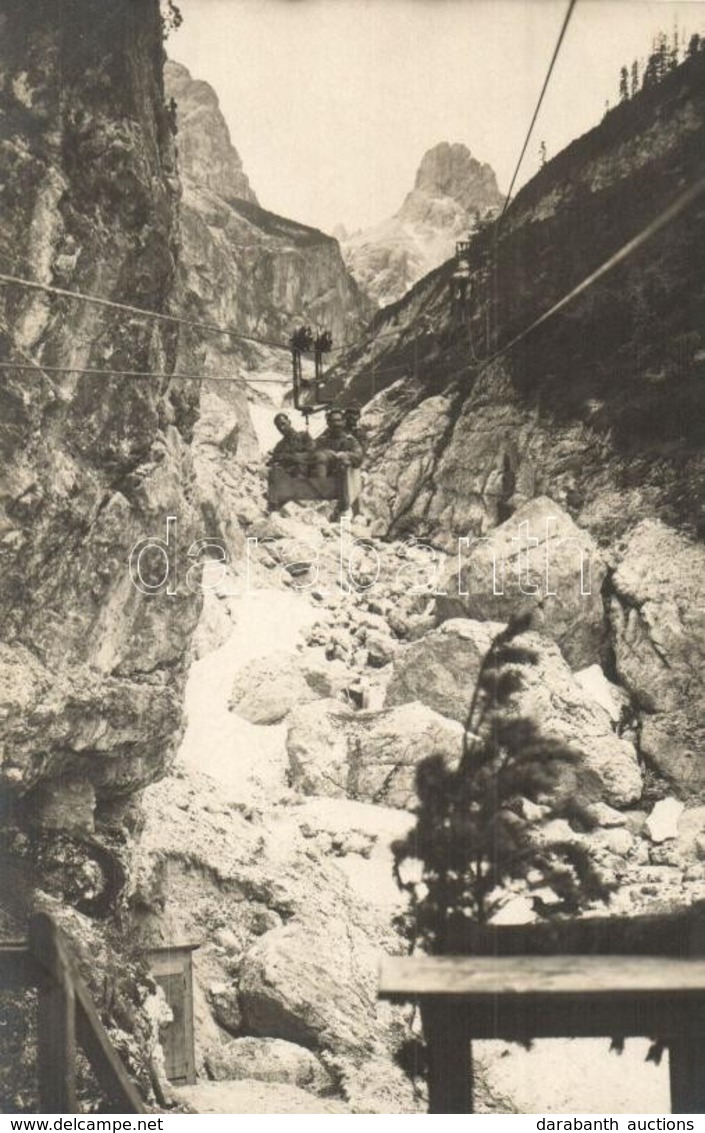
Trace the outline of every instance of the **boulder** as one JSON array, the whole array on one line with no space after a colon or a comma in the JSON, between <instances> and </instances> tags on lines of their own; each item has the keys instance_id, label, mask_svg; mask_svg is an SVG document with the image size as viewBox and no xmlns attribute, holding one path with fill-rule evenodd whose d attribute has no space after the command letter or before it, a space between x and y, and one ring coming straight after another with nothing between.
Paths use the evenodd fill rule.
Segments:
<instances>
[{"instance_id":1,"label":"boulder","mask_svg":"<svg viewBox=\"0 0 705 1133\"><path fill-rule=\"evenodd\" d=\"M337 659L331 660L326 659L324 648L319 647L306 651L301 660L301 673L316 697L325 698L335 698L339 696L350 682L350 670L343 661Z\"/></svg>"},{"instance_id":2,"label":"boulder","mask_svg":"<svg viewBox=\"0 0 705 1133\"><path fill-rule=\"evenodd\" d=\"M354 927L341 918L333 916L320 923L312 937L310 925L296 920L266 934L251 946L240 965L240 999L245 1026L252 1034L279 1038L314 1049L325 1048L334 1052L371 1052L382 1031L376 1017L376 976L378 957L367 939Z\"/></svg>"},{"instance_id":3,"label":"boulder","mask_svg":"<svg viewBox=\"0 0 705 1133\"><path fill-rule=\"evenodd\" d=\"M307 1048L279 1039L248 1036L234 1039L222 1046L219 1051L208 1060L207 1067L210 1076L217 1081L236 1079L253 1079L263 1082L280 1083L304 1089L316 1094L330 1094L333 1089L332 1079L318 1058Z\"/></svg>"},{"instance_id":4,"label":"boulder","mask_svg":"<svg viewBox=\"0 0 705 1133\"><path fill-rule=\"evenodd\" d=\"M490 646L492 639L504 627L499 623L474 621L467 618L452 618L420 640L404 648L394 663L392 677L386 692L385 706L391 707L417 700L445 716L464 723L472 697L482 661Z\"/></svg>"},{"instance_id":5,"label":"boulder","mask_svg":"<svg viewBox=\"0 0 705 1133\"><path fill-rule=\"evenodd\" d=\"M705 548L660 522L646 519L630 532L619 550L620 560L613 579L610 618L617 669L621 679L641 711L641 748L644 755L681 790L698 792L705 784L705 719L700 708L705 701Z\"/></svg>"},{"instance_id":6,"label":"boulder","mask_svg":"<svg viewBox=\"0 0 705 1133\"><path fill-rule=\"evenodd\" d=\"M398 650L398 646L390 634L380 632L376 630L370 630L366 632L365 641L369 665L375 668L383 667L393 660Z\"/></svg>"},{"instance_id":7,"label":"boulder","mask_svg":"<svg viewBox=\"0 0 705 1133\"><path fill-rule=\"evenodd\" d=\"M477 620L507 622L513 616L531 613L533 628L556 641L572 668L580 669L599 661L605 644L604 614L601 590L606 574L606 566L592 537L576 525L568 514L546 496L529 501L486 537L470 541L469 547L460 546L458 556L445 572L436 602L437 617L441 621L456 617L468 617Z\"/></svg>"},{"instance_id":8,"label":"boulder","mask_svg":"<svg viewBox=\"0 0 705 1133\"><path fill-rule=\"evenodd\" d=\"M293 785L306 794L348 798L404 808L412 806L416 797L414 784L416 767L426 757L439 753L454 761L460 757L463 732L462 726L417 702L371 711L354 712L337 702L328 700L298 707L290 716L287 745Z\"/></svg>"},{"instance_id":9,"label":"boulder","mask_svg":"<svg viewBox=\"0 0 705 1133\"><path fill-rule=\"evenodd\" d=\"M229 703L229 708L253 724L268 725L277 723L284 719L297 704L305 703L317 699L317 693L301 671L301 658L299 654L282 652L268 655L247 664L236 674Z\"/></svg>"},{"instance_id":10,"label":"boulder","mask_svg":"<svg viewBox=\"0 0 705 1133\"><path fill-rule=\"evenodd\" d=\"M683 803L673 798L658 800L646 821L646 830L651 841L657 844L676 839L679 831L679 820L685 808Z\"/></svg>"},{"instance_id":11,"label":"boulder","mask_svg":"<svg viewBox=\"0 0 705 1133\"><path fill-rule=\"evenodd\" d=\"M522 667L523 686L512 699L512 710L518 715L533 719L542 735L565 742L575 753L578 761L564 769L560 776L559 792L576 792L581 802L587 805L601 802L616 806L625 806L639 798L641 793L641 774L633 744L615 734L615 725L608 710L591 693L587 694L570 669L556 644L533 631L520 637L521 644L535 653L537 663ZM408 647L394 667L394 673L387 692L387 703L414 700L464 723L482 658L493 636L501 627L493 623L479 623L464 619L451 619L421 642ZM423 666L426 656L429 660L427 671Z\"/></svg>"},{"instance_id":12,"label":"boulder","mask_svg":"<svg viewBox=\"0 0 705 1133\"><path fill-rule=\"evenodd\" d=\"M198 1072L219 1072L241 1049L242 1036L283 1040L317 1051L356 1112L375 1112L374 1104L393 1107L382 1112L414 1112L411 1086L395 1065L394 1057L407 1036L405 1009L375 1003L379 955L399 950L400 941L390 921L404 899L394 891L389 843L404 833L406 816L397 811L336 800L304 800L258 812L234 802L220 784L196 771L184 769L145 791L145 827L135 852L131 881L139 917L133 928L146 949L177 938L203 941L193 958ZM212 989L238 1009L239 1036L231 1040L214 1022ZM365 1066L373 1063L380 1096L375 1104ZM298 1066L312 1065L305 1053L297 1054ZM275 1097L284 1084L270 1083Z\"/></svg>"},{"instance_id":13,"label":"boulder","mask_svg":"<svg viewBox=\"0 0 705 1133\"><path fill-rule=\"evenodd\" d=\"M458 723L449 719L416 701L376 712L358 713L352 721L349 763L349 790L352 797L393 807L412 808L416 801L415 779L417 765L430 756L440 754L452 765L460 758L463 740L463 727Z\"/></svg>"},{"instance_id":14,"label":"boulder","mask_svg":"<svg viewBox=\"0 0 705 1133\"><path fill-rule=\"evenodd\" d=\"M347 730L352 719L353 712L338 700L329 699L310 704L301 704L291 712L288 723L287 750L293 785L306 794L345 798L348 792L348 739Z\"/></svg>"},{"instance_id":15,"label":"boulder","mask_svg":"<svg viewBox=\"0 0 705 1133\"><path fill-rule=\"evenodd\" d=\"M523 667L523 687L513 700L517 714L534 719L542 735L562 741L575 752L578 761L561 772L559 791L572 793L585 805L604 802L613 807L625 807L640 798L642 789L642 776L634 746L627 740L616 735L610 714L591 695L587 695L571 671L556 644L534 633L527 633L520 638L521 643L536 653L536 664Z\"/></svg>"}]
</instances>

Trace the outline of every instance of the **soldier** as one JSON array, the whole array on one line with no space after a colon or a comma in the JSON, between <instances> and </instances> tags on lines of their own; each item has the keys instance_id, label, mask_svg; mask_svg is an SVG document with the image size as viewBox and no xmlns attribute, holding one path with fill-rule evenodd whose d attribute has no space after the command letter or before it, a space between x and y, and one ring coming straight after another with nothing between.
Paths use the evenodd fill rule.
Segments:
<instances>
[{"instance_id":1,"label":"soldier","mask_svg":"<svg viewBox=\"0 0 705 1133\"><path fill-rule=\"evenodd\" d=\"M277 465L294 475L306 474L314 453L314 446L313 441L308 432L295 430L286 413L280 413L275 416L274 421L275 426L282 435L282 439L276 444L271 453L269 459L270 465Z\"/></svg>"},{"instance_id":2,"label":"soldier","mask_svg":"<svg viewBox=\"0 0 705 1133\"><path fill-rule=\"evenodd\" d=\"M327 429L316 439L314 458L314 465L317 476L327 476L336 475L339 480L339 509L341 514L349 513L351 506L351 470L359 468L363 458L363 450L358 440L346 430L343 410L331 407L326 413Z\"/></svg>"},{"instance_id":3,"label":"soldier","mask_svg":"<svg viewBox=\"0 0 705 1133\"><path fill-rule=\"evenodd\" d=\"M345 428L348 433L357 440L363 451L365 453L369 444L369 438L368 431L360 424L361 408L357 401L353 401L345 408L344 413Z\"/></svg>"}]
</instances>

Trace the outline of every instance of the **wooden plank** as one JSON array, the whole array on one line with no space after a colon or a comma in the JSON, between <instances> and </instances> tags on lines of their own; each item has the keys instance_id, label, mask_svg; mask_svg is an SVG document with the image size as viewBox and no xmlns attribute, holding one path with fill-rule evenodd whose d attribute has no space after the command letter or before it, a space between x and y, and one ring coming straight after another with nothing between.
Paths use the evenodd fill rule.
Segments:
<instances>
[{"instance_id":1,"label":"wooden plank","mask_svg":"<svg viewBox=\"0 0 705 1133\"><path fill-rule=\"evenodd\" d=\"M100 1084L106 1094L120 1105L120 1112L143 1113L148 1112L138 1091L129 1077L119 1056L115 1050L85 986L79 977L75 977L75 986L77 1010L77 1032L79 1043L86 1054Z\"/></svg>"},{"instance_id":2,"label":"wooden plank","mask_svg":"<svg viewBox=\"0 0 705 1133\"><path fill-rule=\"evenodd\" d=\"M705 933L705 901L696 903L669 914L645 914L633 917L608 916L549 921L528 925L485 926L467 922L455 927L445 950L446 954L499 956L580 954L678 956L683 957L703 955L696 942Z\"/></svg>"},{"instance_id":3,"label":"wooden plank","mask_svg":"<svg viewBox=\"0 0 705 1133\"><path fill-rule=\"evenodd\" d=\"M70 969L66 965L62 946L56 927L48 917L34 918L30 928L30 948L33 956L45 971L45 978L40 981L38 1001L38 1065L39 1109L41 1113L71 1114L77 1112L75 1080L76 1052L75 1005Z\"/></svg>"},{"instance_id":4,"label":"wooden plank","mask_svg":"<svg viewBox=\"0 0 705 1133\"><path fill-rule=\"evenodd\" d=\"M434 1114L474 1113L472 1054L468 1012L463 1008L455 1008L444 1005L440 1007L427 1001L422 1007L422 1019L424 1034L428 1046L429 1072L428 1076L429 1102L428 1112Z\"/></svg>"},{"instance_id":5,"label":"wooden plank","mask_svg":"<svg viewBox=\"0 0 705 1133\"><path fill-rule=\"evenodd\" d=\"M186 1084L196 1084L195 1039L193 993L193 967L192 956L190 952L186 957L185 975L185 1035L186 1057Z\"/></svg>"},{"instance_id":6,"label":"wooden plank","mask_svg":"<svg viewBox=\"0 0 705 1133\"><path fill-rule=\"evenodd\" d=\"M73 991L69 984L60 984L52 982L39 988L38 1011L38 1063L39 1113L71 1114L78 1112L75 1077L76 1057L75 1006Z\"/></svg>"},{"instance_id":7,"label":"wooden plank","mask_svg":"<svg viewBox=\"0 0 705 1133\"><path fill-rule=\"evenodd\" d=\"M705 962L639 957L416 957L386 958L380 978L380 997L397 1001L415 1000L449 1006L463 1005L471 1017L472 1038L593 1037L604 1035L658 1035L665 1039L682 1037L702 1043L705 1032Z\"/></svg>"},{"instance_id":8,"label":"wooden plank","mask_svg":"<svg viewBox=\"0 0 705 1133\"><path fill-rule=\"evenodd\" d=\"M167 1079L173 1083L187 1084L188 1072L186 1033L186 982L182 963L178 971L158 974L154 977L162 989L173 1016L172 1021L161 1028L160 1034L164 1057L164 1068Z\"/></svg>"},{"instance_id":9,"label":"wooden plank","mask_svg":"<svg viewBox=\"0 0 705 1133\"><path fill-rule=\"evenodd\" d=\"M578 995L583 997L618 996L626 998L638 996L678 995L705 992L705 960L686 960L637 956L538 956L504 957L471 956L455 957L408 956L383 958L380 976L380 995L384 998L458 998L474 1004L487 997L506 996L541 996Z\"/></svg>"},{"instance_id":10,"label":"wooden plank","mask_svg":"<svg viewBox=\"0 0 705 1133\"><path fill-rule=\"evenodd\" d=\"M498 996L485 999L482 1003L468 1004L461 1000L443 999L439 1004L445 1009L463 1007L470 1019L471 1038L515 1040L568 1037L581 1038L611 1036L657 1036L666 1041L679 1036L705 1045L705 995L693 1002L689 994L678 1002L665 995L654 1001L644 1003L636 996L629 1000L606 998L592 1000L570 995L564 998ZM422 1011L425 1004L440 1002L431 997L419 1000Z\"/></svg>"}]
</instances>

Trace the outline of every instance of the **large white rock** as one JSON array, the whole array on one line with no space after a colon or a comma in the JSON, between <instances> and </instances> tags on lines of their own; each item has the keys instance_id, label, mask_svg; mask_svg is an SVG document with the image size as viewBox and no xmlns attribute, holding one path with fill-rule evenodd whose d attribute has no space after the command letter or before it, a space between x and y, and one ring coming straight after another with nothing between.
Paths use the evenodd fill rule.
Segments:
<instances>
[{"instance_id":1,"label":"large white rock","mask_svg":"<svg viewBox=\"0 0 705 1133\"><path fill-rule=\"evenodd\" d=\"M646 821L646 829L652 842L659 843L678 838L679 820L685 808L683 803L673 798L668 798L657 801Z\"/></svg>"},{"instance_id":2,"label":"large white rock","mask_svg":"<svg viewBox=\"0 0 705 1133\"><path fill-rule=\"evenodd\" d=\"M320 924L312 938L309 925L295 921L267 933L247 951L240 968L240 996L245 1026L250 1033L284 1039L316 1049L324 1046L336 1052L372 1050L382 1031L376 1020L376 955L361 932L341 918L332 917Z\"/></svg>"},{"instance_id":3,"label":"large white rock","mask_svg":"<svg viewBox=\"0 0 705 1133\"><path fill-rule=\"evenodd\" d=\"M212 1056L208 1063L208 1070L212 1078L218 1081L234 1079L253 1079L264 1082L288 1084L318 1094L332 1092L333 1081L318 1058L309 1050L301 1046L281 1039L247 1036L234 1039L222 1046L216 1055Z\"/></svg>"},{"instance_id":4,"label":"large white rock","mask_svg":"<svg viewBox=\"0 0 705 1133\"><path fill-rule=\"evenodd\" d=\"M277 723L284 719L297 704L309 702L317 698L317 693L301 672L301 654L280 652L271 654L248 663L235 675L229 707L252 724L268 725Z\"/></svg>"},{"instance_id":5,"label":"large white rock","mask_svg":"<svg viewBox=\"0 0 705 1133\"><path fill-rule=\"evenodd\" d=\"M574 674L575 678L586 695L604 708L615 725L619 724L626 710L629 706L629 696L621 687L608 680L599 664L594 664Z\"/></svg>"},{"instance_id":6,"label":"large white rock","mask_svg":"<svg viewBox=\"0 0 705 1133\"><path fill-rule=\"evenodd\" d=\"M293 785L306 794L349 798L403 808L412 806L415 799L415 769L423 759L435 754L443 754L452 764L461 755L463 726L416 702L376 711L352 712L339 702L329 700L299 707L290 714L287 744Z\"/></svg>"},{"instance_id":7,"label":"large white rock","mask_svg":"<svg viewBox=\"0 0 705 1133\"><path fill-rule=\"evenodd\" d=\"M705 549L674 530L655 520L645 520L630 532L620 550L620 561L613 580L614 592L610 612L617 668L621 679L642 711L640 742L642 751L666 776L683 789L698 791L705 785L705 581Z\"/></svg>"},{"instance_id":8,"label":"large white rock","mask_svg":"<svg viewBox=\"0 0 705 1133\"><path fill-rule=\"evenodd\" d=\"M444 576L436 607L440 620L462 616L482 621L508 622L512 616L531 613L534 628L557 642L572 668L579 669L599 661L605 638L604 614L601 590L606 573L606 566L595 542L588 532L579 528L562 508L546 496L529 501L483 539L471 540L468 548L461 544L457 557Z\"/></svg>"}]
</instances>

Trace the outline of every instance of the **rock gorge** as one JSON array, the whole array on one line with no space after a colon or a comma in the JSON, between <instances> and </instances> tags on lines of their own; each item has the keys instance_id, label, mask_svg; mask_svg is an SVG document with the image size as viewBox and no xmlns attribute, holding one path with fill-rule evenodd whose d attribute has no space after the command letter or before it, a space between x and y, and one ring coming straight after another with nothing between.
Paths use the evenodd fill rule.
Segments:
<instances>
[{"instance_id":1,"label":"rock gorge","mask_svg":"<svg viewBox=\"0 0 705 1133\"><path fill-rule=\"evenodd\" d=\"M492 635L513 613L532 612L536 664L517 697L549 738L573 743L577 763L561 786L591 810L590 830L560 823L553 836L584 845L615 889L611 912L673 909L705 896L702 699L703 602L701 353L702 271L692 250L702 238L703 205L695 206L518 353L481 363L659 211L694 173L702 146L704 57L696 57L559 154L516 198L496 239L491 225L475 234L466 306L450 303L451 263L439 267L374 319L372 343L349 354L332 380L343 398L360 397L372 435L363 506L371 521L342 534L324 504L265 515L254 380L281 364L264 348L13 286L2 288L3 359L15 364L2 378L3 806L2 913L5 935L21 933L30 909L48 908L65 928L116 1048L152 1105L201 1112L412 1113L424 1110L424 1084L413 1076L422 1038L413 1012L375 1002L379 953L409 949L398 923L405 901L393 881L391 843L409 831L416 765L428 755L458 756L467 702ZM2 270L47 284L276 338L313 310L341 336L356 335L368 311L331 238L265 212L255 198L210 88L173 63L165 68L157 2L71 0L40 21L37 3L2 0ZM600 1100L586 1097L569 1048L548 1055L495 1044L479 1054L479 1109L495 1112L590 1112L589 1105L624 1106L623 1080L632 1076L645 1112L665 1111L665 1070L643 1065L644 1049L615 1058L596 1042L588 1055L600 1076ZM147 968L149 949L186 940L199 946L193 955L197 1085L175 1089L166 1080L161 1043L170 1014ZM205 563L201 584L143 595L131 582L127 558L138 539L163 533L166 514L177 516L181 548L204 535L222 537L229 561ZM0 1078L5 1109L33 1112L32 1023L26 1001L5 1004L11 1026ZM535 919L532 889L508 893L507 918ZM137 380L81 370L153 371ZM492 588L496 562L506 563L503 595ZM160 554L149 560L149 580L161 578ZM522 522L536 543L514 544ZM581 591L581 563L589 563L590 590ZM92 1083L82 1083L83 1097L99 1106Z\"/></svg>"}]
</instances>

